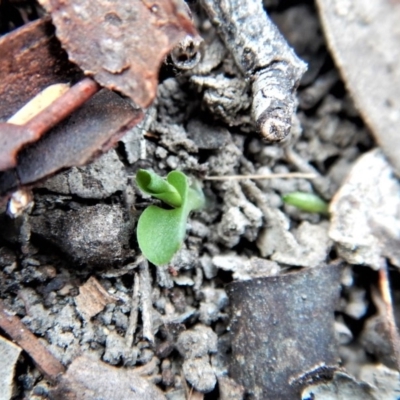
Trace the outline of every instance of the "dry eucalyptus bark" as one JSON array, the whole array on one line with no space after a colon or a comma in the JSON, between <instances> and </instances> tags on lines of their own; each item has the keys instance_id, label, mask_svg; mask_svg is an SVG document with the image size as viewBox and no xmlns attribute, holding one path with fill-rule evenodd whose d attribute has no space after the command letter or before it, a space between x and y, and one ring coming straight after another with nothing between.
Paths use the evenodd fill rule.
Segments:
<instances>
[{"instance_id":1,"label":"dry eucalyptus bark","mask_svg":"<svg viewBox=\"0 0 400 400\"><path fill-rule=\"evenodd\" d=\"M296 110L297 102L295 95L295 91L303 74L306 70L306 64L299 59L267 15L260 0L202 0L202 4L210 19L217 28L220 35L233 56L238 66L246 77L251 80L253 97L252 104L252 116L262 137L267 141L279 142L285 139L290 132L292 117Z\"/></svg>"}]
</instances>

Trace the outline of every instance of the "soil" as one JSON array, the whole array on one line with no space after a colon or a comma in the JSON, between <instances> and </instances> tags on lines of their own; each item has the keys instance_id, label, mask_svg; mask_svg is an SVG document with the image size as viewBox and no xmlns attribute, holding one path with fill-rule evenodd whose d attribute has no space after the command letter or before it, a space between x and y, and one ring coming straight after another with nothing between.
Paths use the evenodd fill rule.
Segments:
<instances>
[{"instance_id":1,"label":"soil","mask_svg":"<svg viewBox=\"0 0 400 400\"><path fill-rule=\"evenodd\" d=\"M342 366L357 378L364 363L385 359L360 340L366 324L377 311L371 297L371 285L378 281L377 272L366 267L352 266L340 258L328 234L329 218L325 215L304 212L283 203L282 196L295 191L315 193L327 201L337 192L355 161L375 145L341 80L327 49L313 2L300 0L287 2L264 1L269 14L308 67L298 90L298 110L291 137L284 144L268 145L257 134L249 112L251 97L250 87L197 2L191 4L196 23L205 41L202 60L191 70L178 70L169 58L162 67L156 102L147 111L145 119L122 139L117 147L87 166L70 169L44 182L34 189L34 204L30 212L13 220L2 214L0 236L0 298L66 367L80 355L88 355L114 366L141 369L142 375L159 387L170 400L193 398L215 399L242 398L243 390L229 378L230 332L230 308L226 285L232 282L265 276L276 276L306 268L317 268L334 263L343 265L342 292L335 310L336 332L340 338L336 356ZM206 208L190 215L185 243L168 266L156 267L143 261L135 235L135 227L139 214L153 201L138 190L133 177L139 168L152 169L163 177L172 170L180 170L201 183L207 200ZM16 366L15 400L47 398L50 386L24 352ZM318 178L211 180L207 178L236 175L300 172L317 172ZM82 297L87 280L97 279L93 304Z\"/></svg>"}]
</instances>

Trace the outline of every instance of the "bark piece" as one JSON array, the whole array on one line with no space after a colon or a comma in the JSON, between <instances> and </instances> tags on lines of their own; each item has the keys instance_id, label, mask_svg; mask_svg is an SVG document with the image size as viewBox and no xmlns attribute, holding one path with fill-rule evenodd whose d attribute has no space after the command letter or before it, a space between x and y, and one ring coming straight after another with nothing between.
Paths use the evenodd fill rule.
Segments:
<instances>
[{"instance_id":1,"label":"bark piece","mask_svg":"<svg viewBox=\"0 0 400 400\"><path fill-rule=\"evenodd\" d=\"M377 141L394 167L396 174L400 176L400 137L398 133L398 128L400 124L400 65L398 61L400 57L400 33L398 23L400 19L400 3L396 1L387 1L373 0L366 2L362 0L350 1L324 0L318 0L317 3L323 27L331 50L336 63L359 110L364 119L369 126Z\"/></svg>"},{"instance_id":2,"label":"bark piece","mask_svg":"<svg viewBox=\"0 0 400 400\"><path fill-rule=\"evenodd\" d=\"M228 286L228 293L231 304L231 321L232 355L230 370L231 377L244 387L252 399L265 399L269 398L286 400L297 398L299 389L290 385L289 381L295 381L297 376L314 369L317 365L336 366L338 361L334 329L334 308L339 295L341 267L331 266L304 270L295 273L234 283Z\"/></svg>"},{"instance_id":3,"label":"bark piece","mask_svg":"<svg viewBox=\"0 0 400 400\"><path fill-rule=\"evenodd\" d=\"M236 63L243 73L252 83L253 100L252 105L252 115L263 138L268 141L278 142L284 140L290 132L293 117L297 104L295 96L295 90L306 69L306 64L298 58L266 14L261 0L202 0L202 4L234 58Z\"/></svg>"},{"instance_id":4,"label":"bark piece","mask_svg":"<svg viewBox=\"0 0 400 400\"><path fill-rule=\"evenodd\" d=\"M113 367L85 356L81 356L74 360L68 369L67 373L63 376L59 385L51 392L51 398L55 400L91 400L95 399L120 400L161 400L165 399L162 393L156 387L133 370Z\"/></svg>"},{"instance_id":5,"label":"bark piece","mask_svg":"<svg viewBox=\"0 0 400 400\"><path fill-rule=\"evenodd\" d=\"M110 89L119 91L129 97L141 107L148 107L156 95L159 67L165 57L169 52L187 33L195 35L195 30L188 15L186 7L179 0L159 1L132 1L128 3L124 1L112 2L103 0L95 2L70 1L66 2L58 1L41 0L40 2L52 16L53 22L57 28L57 36L67 51L70 59L81 67L87 74L91 75L102 85Z\"/></svg>"},{"instance_id":6,"label":"bark piece","mask_svg":"<svg viewBox=\"0 0 400 400\"><path fill-rule=\"evenodd\" d=\"M14 114L32 98L48 86L55 83L75 81L81 74L80 70L73 64L68 61L68 57L54 34L54 27L51 23L49 18L42 19L32 22L0 38L0 61L0 121L5 121Z\"/></svg>"},{"instance_id":7,"label":"bark piece","mask_svg":"<svg viewBox=\"0 0 400 400\"><path fill-rule=\"evenodd\" d=\"M86 283L79 287L79 295L75 299L75 303L79 312L86 321L88 321L94 316L103 310L106 305L111 303L115 303L117 299L109 294L101 285L96 278L92 276Z\"/></svg>"},{"instance_id":8,"label":"bark piece","mask_svg":"<svg viewBox=\"0 0 400 400\"><path fill-rule=\"evenodd\" d=\"M44 109L30 119L24 124L21 125L13 123L0 123L0 172L16 166L17 162L17 155L23 147L30 143L35 142L41 138L47 131L64 119L96 93L100 88L98 84L89 78L86 78L79 82Z\"/></svg>"},{"instance_id":9,"label":"bark piece","mask_svg":"<svg viewBox=\"0 0 400 400\"><path fill-rule=\"evenodd\" d=\"M0 400L8 400L12 398L13 392L15 368L17 361L22 349L11 342L1 337L0 338L0 385L1 389L0 394Z\"/></svg>"},{"instance_id":10,"label":"bark piece","mask_svg":"<svg viewBox=\"0 0 400 400\"><path fill-rule=\"evenodd\" d=\"M139 122L143 115L141 112L131 106L128 101L123 99L113 92L103 89L94 96L70 117L51 130L38 142L22 150L19 156L18 166L14 169L0 173L0 195L5 195L21 186L32 185L38 181L52 175L62 169L74 166L84 165L100 154L112 147L119 140L122 135Z\"/></svg>"}]
</instances>

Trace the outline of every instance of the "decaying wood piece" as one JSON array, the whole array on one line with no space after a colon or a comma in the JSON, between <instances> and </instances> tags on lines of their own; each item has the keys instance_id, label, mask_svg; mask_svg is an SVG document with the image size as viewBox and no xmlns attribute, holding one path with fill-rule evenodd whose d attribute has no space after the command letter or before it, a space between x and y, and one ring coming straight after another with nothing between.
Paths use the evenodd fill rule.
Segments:
<instances>
[{"instance_id":1,"label":"decaying wood piece","mask_svg":"<svg viewBox=\"0 0 400 400\"><path fill-rule=\"evenodd\" d=\"M132 1L99 1L93 2L71 1L57 1L41 0L40 2L51 14L53 22L57 28L56 33L68 53L70 59L82 68L86 74L93 76L100 84L112 90L116 90L131 98L139 107L148 107L156 96L159 67L165 57L186 33L195 35L195 30L182 0Z\"/></svg>"},{"instance_id":2,"label":"decaying wood piece","mask_svg":"<svg viewBox=\"0 0 400 400\"><path fill-rule=\"evenodd\" d=\"M261 0L202 0L202 4L234 58L237 64L245 76L251 80L253 97L252 104L252 115L263 138L268 141L279 142L285 139L289 134L292 123L292 117L296 111L297 103L295 92L300 80L306 69L306 64L298 58L266 14Z\"/></svg>"},{"instance_id":3,"label":"decaying wood piece","mask_svg":"<svg viewBox=\"0 0 400 400\"><path fill-rule=\"evenodd\" d=\"M334 328L334 312L340 289L340 266L326 266L277 276L234 282L227 287L231 306L231 317L232 357L229 375L245 388L250 399L269 399L284 400L297 398L301 387L297 386L300 377L307 373L311 375L336 368L338 360Z\"/></svg>"}]
</instances>

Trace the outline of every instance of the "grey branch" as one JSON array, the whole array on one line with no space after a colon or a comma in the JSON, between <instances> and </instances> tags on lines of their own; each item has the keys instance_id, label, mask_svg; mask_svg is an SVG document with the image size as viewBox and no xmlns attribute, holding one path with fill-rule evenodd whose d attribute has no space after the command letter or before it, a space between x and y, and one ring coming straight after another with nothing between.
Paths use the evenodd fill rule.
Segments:
<instances>
[{"instance_id":1,"label":"grey branch","mask_svg":"<svg viewBox=\"0 0 400 400\"><path fill-rule=\"evenodd\" d=\"M297 106L295 91L307 67L305 63L299 59L267 15L262 4L262 0L201 0L203 6L234 58L238 66L246 77L251 80L253 97L252 104L252 116L262 137L267 141L278 142L286 138L290 131L292 118Z\"/></svg>"}]
</instances>

